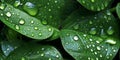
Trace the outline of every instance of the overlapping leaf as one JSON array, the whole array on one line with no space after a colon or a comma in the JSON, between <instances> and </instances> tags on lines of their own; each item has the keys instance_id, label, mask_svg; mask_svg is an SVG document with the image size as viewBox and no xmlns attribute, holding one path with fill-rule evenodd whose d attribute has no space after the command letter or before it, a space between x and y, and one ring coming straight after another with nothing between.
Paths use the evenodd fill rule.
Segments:
<instances>
[{"instance_id":1,"label":"overlapping leaf","mask_svg":"<svg viewBox=\"0 0 120 60\"><path fill-rule=\"evenodd\" d=\"M54 47L50 46L46 46L33 44L27 44L29 45L24 45L24 47L20 47L15 50L15 51L11 53L7 59L8 60L63 60L61 55L60 54Z\"/></svg>"},{"instance_id":2,"label":"overlapping leaf","mask_svg":"<svg viewBox=\"0 0 120 60\"><path fill-rule=\"evenodd\" d=\"M77 0L79 3L89 10L95 11L99 11L104 10L107 6L108 8L108 5L114 0Z\"/></svg>"},{"instance_id":3,"label":"overlapping leaf","mask_svg":"<svg viewBox=\"0 0 120 60\"><path fill-rule=\"evenodd\" d=\"M61 36L62 44L65 50L73 57L77 60L83 60L81 59L88 60L112 60L118 51L119 49L119 40L116 38L111 38L109 37L105 39L98 37L86 34L72 30L62 30L61 32Z\"/></svg>"},{"instance_id":4,"label":"overlapping leaf","mask_svg":"<svg viewBox=\"0 0 120 60\"><path fill-rule=\"evenodd\" d=\"M83 33L88 34L101 37L106 38L108 36L112 36L113 38L113 36L117 38L119 35L118 31L119 33L118 22L117 21L112 14L108 11L106 11L98 13L94 13L87 11L83 10L85 11L82 11L79 9L76 11L67 18L66 20L67 23L68 21L70 22L65 24L64 28L67 29L71 29L81 32L85 32Z\"/></svg>"},{"instance_id":5,"label":"overlapping leaf","mask_svg":"<svg viewBox=\"0 0 120 60\"><path fill-rule=\"evenodd\" d=\"M116 9L117 14L120 20L120 3L118 3Z\"/></svg>"},{"instance_id":6,"label":"overlapping leaf","mask_svg":"<svg viewBox=\"0 0 120 60\"><path fill-rule=\"evenodd\" d=\"M46 25L46 26L42 24L39 20L33 17L32 17L25 13L20 10L19 10L8 4L5 5L7 5L4 10L0 10L1 15L0 16L1 21L9 27L18 32L28 37L36 39L45 39L49 37L53 34L53 28L49 26Z\"/></svg>"},{"instance_id":7,"label":"overlapping leaf","mask_svg":"<svg viewBox=\"0 0 120 60\"><path fill-rule=\"evenodd\" d=\"M19 9L21 9L21 10L26 12L31 15L32 15L33 12L33 16L34 16L40 20L41 20L43 24L46 24L51 25L58 28L61 20L61 17L59 17L63 15L61 15L64 4L64 0L39 0L41 1L37 0L5 0L5 2L7 2L9 4L13 5Z\"/></svg>"}]
</instances>

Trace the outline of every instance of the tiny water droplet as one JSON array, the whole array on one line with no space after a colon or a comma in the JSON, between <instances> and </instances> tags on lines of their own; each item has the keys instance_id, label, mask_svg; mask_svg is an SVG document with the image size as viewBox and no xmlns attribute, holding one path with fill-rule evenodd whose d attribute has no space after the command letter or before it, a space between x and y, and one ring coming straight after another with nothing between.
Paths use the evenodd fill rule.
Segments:
<instances>
[{"instance_id":1,"label":"tiny water droplet","mask_svg":"<svg viewBox=\"0 0 120 60\"><path fill-rule=\"evenodd\" d=\"M73 27L75 29L79 29L79 25L78 24Z\"/></svg>"},{"instance_id":2,"label":"tiny water droplet","mask_svg":"<svg viewBox=\"0 0 120 60\"><path fill-rule=\"evenodd\" d=\"M77 41L79 39L78 36L74 36L73 39Z\"/></svg>"},{"instance_id":3,"label":"tiny water droplet","mask_svg":"<svg viewBox=\"0 0 120 60\"><path fill-rule=\"evenodd\" d=\"M89 33L93 35L94 35L98 32L96 32L96 28L91 28L90 32Z\"/></svg>"},{"instance_id":4,"label":"tiny water droplet","mask_svg":"<svg viewBox=\"0 0 120 60\"><path fill-rule=\"evenodd\" d=\"M59 2L56 0L55 3Z\"/></svg>"},{"instance_id":5,"label":"tiny water droplet","mask_svg":"<svg viewBox=\"0 0 120 60\"><path fill-rule=\"evenodd\" d=\"M111 35L115 32L114 31L112 27L110 26L107 31L108 34Z\"/></svg>"},{"instance_id":6,"label":"tiny water droplet","mask_svg":"<svg viewBox=\"0 0 120 60\"><path fill-rule=\"evenodd\" d=\"M21 60L25 60L24 56L23 58L22 56Z\"/></svg>"},{"instance_id":7,"label":"tiny water droplet","mask_svg":"<svg viewBox=\"0 0 120 60\"><path fill-rule=\"evenodd\" d=\"M35 30L38 30L38 27L34 27Z\"/></svg>"},{"instance_id":8,"label":"tiny water droplet","mask_svg":"<svg viewBox=\"0 0 120 60\"><path fill-rule=\"evenodd\" d=\"M94 6L91 6L91 10L94 10Z\"/></svg>"},{"instance_id":9,"label":"tiny water droplet","mask_svg":"<svg viewBox=\"0 0 120 60\"><path fill-rule=\"evenodd\" d=\"M93 22L91 21L89 21L89 24L93 24Z\"/></svg>"},{"instance_id":10,"label":"tiny water droplet","mask_svg":"<svg viewBox=\"0 0 120 60\"><path fill-rule=\"evenodd\" d=\"M15 25L15 28L18 30L21 28L17 25Z\"/></svg>"},{"instance_id":11,"label":"tiny water droplet","mask_svg":"<svg viewBox=\"0 0 120 60\"><path fill-rule=\"evenodd\" d=\"M117 42L112 39L108 39L104 42L114 45L112 44L117 44L115 43Z\"/></svg>"},{"instance_id":12,"label":"tiny water droplet","mask_svg":"<svg viewBox=\"0 0 120 60\"><path fill-rule=\"evenodd\" d=\"M34 22L32 19L31 23L33 24Z\"/></svg>"},{"instance_id":13,"label":"tiny water droplet","mask_svg":"<svg viewBox=\"0 0 120 60\"><path fill-rule=\"evenodd\" d=\"M32 34L32 37L34 37L34 34Z\"/></svg>"},{"instance_id":14,"label":"tiny water droplet","mask_svg":"<svg viewBox=\"0 0 120 60\"><path fill-rule=\"evenodd\" d=\"M95 0L91 0L91 2L95 2Z\"/></svg>"},{"instance_id":15,"label":"tiny water droplet","mask_svg":"<svg viewBox=\"0 0 120 60\"><path fill-rule=\"evenodd\" d=\"M102 55L100 53L100 57L102 57Z\"/></svg>"},{"instance_id":16,"label":"tiny water droplet","mask_svg":"<svg viewBox=\"0 0 120 60\"><path fill-rule=\"evenodd\" d=\"M59 56L60 55L56 55L57 59Z\"/></svg>"},{"instance_id":17,"label":"tiny water droplet","mask_svg":"<svg viewBox=\"0 0 120 60\"><path fill-rule=\"evenodd\" d=\"M48 60L52 60L50 57Z\"/></svg>"},{"instance_id":18,"label":"tiny water droplet","mask_svg":"<svg viewBox=\"0 0 120 60\"><path fill-rule=\"evenodd\" d=\"M20 24L22 25L26 22L24 20L20 20L19 23Z\"/></svg>"},{"instance_id":19,"label":"tiny water droplet","mask_svg":"<svg viewBox=\"0 0 120 60\"><path fill-rule=\"evenodd\" d=\"M85 2L86 1L82 0L82 3L85 4Z\"/></svg>"},{"instance_id":20,"label":"tiny water droplet","mask_svg":"<svg viewBox=\"0 0 120 60\"><path fill-rule=\"evenodd\" d=\"M44 56L44 54L41 54L41 56Z\"/></svg>"},{"instance_id":21,"label":"tiny water droplet","mask_svg":"<svg viewBox=\"0 0 120 60\"><path fill-rule=\"evenodd\" d=\"M48 11L51 11L51 9L48 9Z\"/></svg>"},{"instance_id":22,"label":"tiny water droplet","mask_svg":"<svg viewBox=\"0 0 120 60\"><path fill-rule=\"evenodd\" d=\"M3 16L3 14L1 12L1 16Z\"/></svg>"},{"instance_id":23,"label":"tiny water droplet","mask_svg":"<svg viewBox=\"0 0 120 60\"><path fill-rule=\"evenodd\" d=\"M48 31L52 31L52 28L49 28Z\"/></svg>"},{"instance_id":24,"label":"tiny water droplet","mask_svg":"<svg viewBox=\"0 0 120 60\"><path fill-rule=\"evenodd\" d=\"M37 8L35 4L34 6L34 4L30 2L26 2L24 6L23 7L24 10L31 15L34 16L38 13L38 8Z\"/></svg>"},{"instance_id":25,"label":"tiny water droplet","mask_svg":"<svg viewBox=\"0 0 120 60\"><path fill-rule=\"evenodd\" d=\"M0 4L0 8L1 10L5 9L6 5L4 4Z\"/></svg>"},{"instance_id":26,"label":"tiny water droplet","mask_svg":"<svg viewBox=\"0 0 120 60\"><path fill-rule=\"evenodd\" d=\"M97 45L97 50L101 50L102 49L98 46Z\"/></svg>"},{"instance_id":27,"label":"tiny water droplet","mask_svg":"<svg viewBox=\"0 0 120 60\"><path fill-rule=\"evenodd\" d=\"M20 4L20 0L16 0L14 3L14 7L18 7Z\"/></svg>"},{"instance_id":28,"label":"tiny water droplet","mask_svg":"<svg viewBox=\"0 0 120 60\"><path fill-rule=\"evenodd\" d=\"M9 12L7 12L6 15L7 17L11 17L12 14Z\"/></svg>"},{"instance_id":29,"label":"tiny water droplet","mask_svg":"<svg viewBox=\"0 0 120 60\"><path fill-rule=\"evenodd\" d=\"M43 35L41 34L43 33L39 33L39 36Z\"/></svg>"},{"instance_id":30,"label":"tiny water droplet","mask_svg":"<svg viewBox=\"0 0 120 60\"><path fill-rule=\"evenodd\" d=\"M46 20L42 20L42 24L46 25L47 23L47 21Z\"/></svg>"}]
</instances>

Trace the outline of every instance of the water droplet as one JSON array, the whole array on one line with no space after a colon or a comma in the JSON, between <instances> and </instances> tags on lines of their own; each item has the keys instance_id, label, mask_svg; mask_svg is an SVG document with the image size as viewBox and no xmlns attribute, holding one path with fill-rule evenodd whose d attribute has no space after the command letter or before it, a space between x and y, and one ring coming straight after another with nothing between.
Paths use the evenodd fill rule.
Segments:
<instances>
[{"instance_id":1,"label":"water droplet","mask_svg":"<svg viewBox=\"0 0 120 60\"><path fill-rule=\"evenodd\" d=\"M77 25L76 25L72 28L77 29L79 28L79 27L78 23Z\"/></svg>"},{"instance_id":2,"label":"water droplet","mask_svg":"<svg viewBox=\"0 0 120 60\"><path fill-rule=\"evenodd\" d=\"M11 17L11 13L9 12L7 12L6 15L7 17Z\"/></svg>"},{"instance_id":3,"label":"water droplet","mask_svg":"<svg viewBox=\"0 0 120 60\"><path fill-rule=\"evenodd\" d=\"M25 60L24 56L23 58L22 56L21 60Z\"/></svg>"},{"instance_id":4,"label":"water droplet","mask_svg":"<svg viewBox=\"0 0 120 60\"><path fill-rule=\"evenodd\" d=\"M48 60L52 60L50 57Z\"/></svg>"},{"instance_id":5,"label":"water droplet","mask_svg":"<svg viewBox=\"0 0 120 60\"><path fill-rule=\"evenodd\" d=\"M17 25L15 25L15 28L18 30L21 28Z\"/></svg>"},{"instance_id":6,"label":"water droplet","mask_svg":"<svg viewBox=\"0 0 120 60\"><path fill-rule=\"evenodd\" d=\"M60 55L56 55L57 59L59 56Z\"/></svg>"},{"instance_id":7,"label":"water droplet","mask_svg":"<svg viewBox=\"0 0 120 60\"><path fill-rule=\"evenodd\" d=\"M42 20L42 24L46 25L47 23L47 21L46 20Z\"/></svg>"},{"instance_id":8,"label":"water droplet","mask_svg":"<svg viewBox=\"0 0 120 60\"><path fill-rule=\"evenodd\" d=\"M107 31L108 34L111 35L115 32L114 31L112 27L110 26Z\"/></svg>"},{"instance_id":9,"label":"water droplet","mask_svg":"<svg viewBox=\"0 0 120 60\"><path fill-rule=\"evenodd\" d=\"M99 60L97 57L96 60Z\"/></svg>"},{"instance_id":10,"label":"water droplet","mask_svg":"<svg viewBox=\"0 0 120 60\"><path fill-rule=\"evenodd\" d=\"M89 21L89 24L93 24L93 22L91 21Z\"/></svg>"},{"instance_id":11,"label":"water droplet","mask_svg":"<svg viewBox=\"0 0 120 60\"><path fill-rule=\"evenodd\" d=\"M91 2L95 2L95 0L91 0Z\"/></svg>"},{"instance_id":12,"label":"water droplet","mask_svg":"<svg viewBox=\"0 0 120 60\"><path fill-rule=\"evenodd\" d=\"M85 2L86 1L82 0L82 3L85 4Z\"/></svg>"},{"instance_id":13,"label":"water droplet","mask_svg":"<svg viewBox=\"0 0 120 60\"><path fill-rule=\"evenodd\" d=\"M94 6L91 6L91 10L94 10Z\"/></svg>"},{"instance_id":14,"label":"water droplet","mask_svg":"<svg viewBox=\"0 0 120 60\"><path fill-rule=\"evenodd\" d=\"M35 4L34 6L34 4L30 2L26 2L24 6L23 7L24 10L31 15L34 16L38 13L38 9L37 8Z\"/></svg>"},{"instance_id":15,"label":"water droplet","mask_svg":"<svg viewBox=\"0 0 120 60\"><path fill-rule=\"evenodd\" d=\"M102 55L100 53L100 57L102 57Z\"/></svg>"},{"instance_id":16,"label":"water droplet","mask_svg":"<svg viewBox=\"0 0 120 60\"><path fill-rule=\"evenodd\" d=\"M20 24L22 25L26 22L24 20L20 20L19 23Z\"/></svg>"},{"instance_id":17,"label":"water droplet","mask_svg":"<svg viewBox=\"0 0 120 60\"><path fill-rule=\"evenodd\" d=\"M48 11L51 11L51 9L48 9Z\"/></svg>"},{"instance_id":18,"label":"water droplet","mask_svg":"<svg viewBox=\"0 0 120 60\"><path fill-rule=\"evenodd\" d=\"M93 35L94 35L98 32L96 32L96 28L91 28L90 32L89 33Z\"/></svg>"},{"instance_id":19,"label":"water droplet","mask_svg":"<svg viewBox=\"0 0 120 60\"><path fill-rule=\"evenodd\" d=\"M102 49L98 46L97 45L97 50L101 50Z\"/></svg>"},{"instance_id":20,"label":"water droplet","mask_svg":"<svg viewBox=\"0 0 120 60\"><path fill-rule=\"evenodd\" d=\"M111 15L111 13L109 12L107 12L107 15Z\"/></svg>"},{"instance_id":21,"label":"water droplet","mask_svg":"<svg viewBox=\"0 0 120 60\"><path fill-rule=\"evenodd\" d=\"M52 31L51 27L50 29L49 27L48 31Z\"/></svg>"},{"instance_id":22,"label":"water droplet","mask_svg":"<svg viewBox=\"0 0 120 60\"><path fill-rule=\"evenodd\" d=\"M1 12L1 16L3 16L3 14Z\"/></svg>"},{"instance_id":23,"label":"water droplet","mask_svg":"<svg viewBox=\"0 0 120 60\"><path fill-rule=\"evenodd\" d=\"M34 27L35 30L38 30L38 27Z\"/></svg>"},{"instance_id":24,"label":"water droplet","mask_svg":"<svg viewBox=\"0 0 120 60\"><path fill-rule=\"evenodd\" d=\"M59 2L56 0L55 3Z\"/></svg>"},{"instance_id":25,"label":"water droplet","mask_svg":"<svg viewBox=\"0 0 120 60\"><path fill-rule=\"evenodd\" d=\"M96 43L100 43L100 41L96 41Z\"/></svg>"},{"instance_id":26,"label":"water droplet","mask_svg":"<svg viewBox=\"0 0 120 60\"><path fill-rule=\"evenodd\" d=\"M78 40L79 39L78 36L74 36L73 38L74 40Z\"/></svg>"},{"instance_id":27,"label":"water droplet","mask_svg":"<svg viewBox=\"0 0 120 60\"><path fill-rule=\"evenodd\" d=\"M34 22L32 19L31 23L33 24Z\"/></svg>"},{"instance_id":28,"label":"water droplet","mask_svg":"<svg viewBox=\"0 0 120 60\"><path fill-rule=\"evenodd\" d=\"M34 34L32 34L32 37L34 37Z\"/></svg>"},{"instance_id":29,"label":"water droplet","mask_svg":"<svg viewBox=\"0 0 120 60\"><path fill-rule=\"evenodd\" d=\"M0 9L2 10L7 6L5 4L0 4Z\"/></svg>"},{"instance_id":30,"label":"water droplet","mask_svg":"<svg viewBox=\"0 0 120 60\"><path fill-rule=\"evenodd\" d=\"M91 52L93 52L93 49L91 49Z\"/></svg>"},{"instance_id":31,"label":"water droplet","mask_svg":"<svg viewBox=\"0 0 120 60\"><path fill-rule=\"evenodd\" d=\"M18 7L20 4L20 0L16 0L14 3L14 7Z\"/></svg>"},{"instance_id":32,"label":"water droplet","mask_svg":"<svg viewBox=\"0 0 120 60\"><path fill-rule=\"evenodd\" d=\"M41 56L44 56L44 54L41 54Z\"/></svg>"},{"instance_id":33,"label":"water droplet","mask_svg":"<svg viewBox=\"0 0 120 60\"><path fill-rule=\"evenodd\" d=\"M97 11L100 11L101 10L99 6L97 9Z\"/></svg>"},{"instance_id":34,"label":"water droplet","mask_svg":"<svg viewBox=\"0 0 120 60\"><path fill-rule=\"evenodd\" d=\"M97 52L95 52L93 53L97 54Z\"/></svg>"},{"instance_id":35,"label":"water droplet","mask_svg":"<svg viewBox=\"0 0 120 60\"><path fill-rule=\"evenodd\" d=\"M40 37L42 34L43 33L39 33Z\"/></svg>"},{"instance_id":36,"label":"water droplet","mask_svg":"<svg viewBox=\"0 0 120 60\"><path fill-rule=\"evenodd\" d=\"M112 39L108 39L104 42L111 44L117 44L115 43L117 42Z\"/></svg>"},{"instance_id":37,"label":"water droplet","mask_svg":"<svg viewBox=\"0 0 120 60\"><path fill-rule=\"evenodd\" d=\"M88 40L92 41L92 39L90 39Z\"/></svg>"},{"instance_id":38,"label":"water droplet","mask_svg":"<svg viewBox=\"0 0 120 60\"><path fill-rule=\"evenodd\" d=\"M113 50L113 52L116 52L116 50Z\"/></svg>"}]
</instances>

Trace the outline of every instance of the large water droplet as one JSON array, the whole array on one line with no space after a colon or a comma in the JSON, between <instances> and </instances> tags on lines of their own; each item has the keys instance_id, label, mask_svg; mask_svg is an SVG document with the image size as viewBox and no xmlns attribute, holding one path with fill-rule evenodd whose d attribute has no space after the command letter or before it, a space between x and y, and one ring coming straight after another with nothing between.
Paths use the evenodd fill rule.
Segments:
<instances>
[{"instance_id":1,"label":"large water droplet","mask_svg":"<svg viewBox=\"0 0 120 60\"><path fill-rule=\"evenodd\" d=\"M38 30L38 27L34 27L35 30Z\"/></svg>"},{"instance_id":2,"label":"large water droplet","mask_svg":"<svg viewBox=\"0 0 120 60\"><path fill-rule=\"evenodd\" d=\"M115 42L114 40L109 38L109 40L108 38L105 42L109 44L113 44L111 45L116 44L116 40Z\"/></svg>"},{"instance_id":3,"label":"large water droplet","mask_svg":"<svg viewBox=\"0 0 120 60\"><path fill-rule=\"evenodd\" d=\"M17 25L15 25L15 28L18 30L21 28Z\"/></svg>"},{"instance_id":4,"label":"large water droplet","mask_svg":"<svg viewBox=\"0 0 120 60\"><path fill-rule=\"evenodd\" d=\"M89 33L93 35L94 35L98 32L96 32L96 28L91 28L90 32Z\"/></svg>"},{"instance_id":5,"label":"large water droplet","mask_svg":"<svg viewBox=\"0 0 120 60\"><path fill-rule=\"evenodd\" d=\"M38 13L38 9L37 8L35 4L34 6L34 4L30 2L26 2L24 6L23 7L24 10L31 15L34 16Z\"/></svg>"},{"instance_id":6,"label":"large water droplet","mask_svg":"<svg viewBox=\"0 0 120 60\"><path fill-rule=\"evenodd\" d=\"M20 24L22 25L26 22L24 20L20 20L19 23Z\"/></svg>"},{"instance_id":7,"label":"large water droplet","mask_svg":"<svg viewBox=\"0 0 120 60\"><path fill-rule=\"evenodd\" d=\"M11 17L12 14L9 12L7 12L6 15L7 17Z\"/></svg>"},{"instance_id":8,"label":"large water droplet","mask_svg":"<svg viewBox=\"0 0 120 60\"><path fill-rule=\"evenodd\" d=\"M79 39L78 36L74 36L73 39L77 41Z\"/></svg>"},{"instance_id":9,"label":"large water droplet","mask_svg":"<svg viewBox=\"0 0 120 60\"><path fill-rule=\"evenodd\" d=\"M107 31L108 34L111 35L115 32L114 31L112 27L110 26Z\"/></svg>"},{"instance_id":10,"label":"large water droplet","mask_svg":"<svg viewBox=\"0 0 120 60\"><path fill-rule=\"evenodd\" d=\"M20 4L20 0L16 0L14 3L14 7L18 7Z\"/></svg>"},{"instance_id":11,"label":"large water droplet","mask_svg":"<svg viewBox=\"0 0 120 60\"><path fill-rule=\"evenodd\" d=\"M2 10L7 6L5 4L0 4L0 9Z\"/></svg>"}]
</instances>

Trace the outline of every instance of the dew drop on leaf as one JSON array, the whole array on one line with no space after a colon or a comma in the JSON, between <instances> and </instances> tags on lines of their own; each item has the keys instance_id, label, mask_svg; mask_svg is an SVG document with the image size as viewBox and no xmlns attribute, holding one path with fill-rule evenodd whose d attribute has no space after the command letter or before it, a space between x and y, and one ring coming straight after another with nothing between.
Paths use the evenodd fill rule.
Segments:
<instances>
[{"instance_id":1,"label":"dew drop on leaf","mask_svg":"<svg viewBox=\"0 0 120 60\"><path fill-rule=\"evenodd\" d=\"M45 25L47 24L47 21L46 20L42 20L42 24Z\"/></svg>"},{"instance_id":2,"label":"dew drop on leaf","mask_svg":"<svg viewBox=\"0 0 120 60\"><path fill-rule=\"evenodd\" d=\"M35 30L38 30L38 27L34 27Z\"/></svg>"},{"instance_id":3,"label":"dew drop on leaf","mask_svg":"<svg viewBox=\"0 0 120 60\"><path fill-rule=\"evenodd\" d=\"M101 50L102 49L98 46L97 45L97 50Z\"/></svg>"},{"instance_id":4,"label":"dew drop on leaf","mask_svg":"<svg viewBox=\"0 0 120 60\"><path fill-rule=\"evenodd\" d=\"M22 56L21 60L25 60L24 56L23 58Z\"/></svg>"},{"instance_id":5,"label":"dew drop on leaf","mask_svg":"<svg viewBox=\"0 0 120 60\"><path fill-rule=\"evenodd\" d=\"M110 26L107 31L108 34L111 35L115 32L114 31L112 27Z\"/></svg>"},{"instance_id":6,"label":"dew drop on leaf","mask_svg":"<svg viewBox=\"0 0 120 60\"><path fill-rule=\"evenodd\" d=\"M15 25L15 29L19 30L21 28L17 25Z\"/></svg>"},{"instance_id":7,"label":"dew drop on leaf","mask_svg":"<svg viewBox=\"0 0 120 60\"><path fill-rule=\"evenodd\" d=\"M96 28L91 28L90 32L89 33L93 35L94 35L98 32L96 32Z\"/></svg>"},{"instance_id":8,"label":"dew drop on leaf","mask_svg":"<svg viewBox=\"0 0 120 60\"><path fill-rule=\"evenodd\" d=\"M44 56L43 52L41 55L42 56Z\"/></svg>"},{"instance_id":9,"label":"dew drop on leaf","mask_svg":"<svg viewBox=\"0 0 120 60\"><path fill-rule=\"evenodd\" d=\"M105 42L109 44L113 44L111 45L115 44L117 44L115 43L117 42L112 39L107 39Z\"/></svg>"},{"instance_id":10,"label":"dew drop on leaf","mask_svg":"<svg viewBox=\"0 0 120 60\"><path fill-rule=\"evenodd\" d=\"M24 20L20 20L19 23L20 24L22 25L26 23L25 22Z\"/></svg>"},{"instance_id":11,"label":"dew drop on leaf","mask_svg":"<svg viewBox=\"0 0 120 60\"><path fill-rule=\"evenodd\" d=\"M79 25L78 24L73 27L75 29L79 29Z\"/></svg>"},{"instance_id":12,"label":"dew drop on leaf","mask_svg":"<svg viewBox=\"0 0 120 60\"><path fill-rule=\"evenodd\" d=\"M91 0L91 2L95 2L95 0Z\"/></svg>"},{"instance_id":13,"label":"dew drop on leaf","mask_svg":"<svg viewBox=\"0 0 120 60\"><path fill-rule=\"evenodd\" d=\"M24 6L23 7L24 10L29 14L33 16L35 16L38 12L38 8L37 8L35 4L34 6L34 4L30 2L26 2Z\"/></svg>"},{"instance_id":14,"label":"dew drop on leaf","mask_svg":"<svg viewBox=\"0 0 120 60\"><path fill-rule=\"evenodd\" d=\"M6 15L7 17L11 17L12 14L9 12L7 12Z\"/></svg>"},{"instance_id":15,"label":"dew drop on leaf","mask_svg":"<svg viewBox=\"0 0 120 60\"><path fill-rule=\"evenodd\" d=\"M77 41L79 39L78 36L74 36L73 39Z\"/></svg>"},{"instance_id":16,"label":"dew drop on leaf","mask_svg":"<svg viewBox=\"0 0 120 60\"><path fill-rule=\"evenodd\" d=\"M50 28L47 30L52 31L52 29Z\"/></svg>"},{"instance_id":17,"label":"dew drop on leaf","mask_svg":"<svg viewBox=\"0 0 120 60\"><path fill-rule=\"evenodd\" d=\"M0 4L0 9L2 10L7 6L5 4Z\"/></svg>"},{"instance_id":18,"label":"dew drop on leaf","mask_svg":"<svg viewBox=\"0 0 120 60\"><path fill-rule=\"evenodd\" d=\"M14 7L18 7L21 3L20 0L16 0L14 3Z\"/></svg>"}]
</instances>

